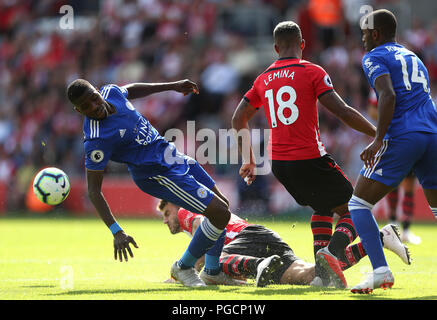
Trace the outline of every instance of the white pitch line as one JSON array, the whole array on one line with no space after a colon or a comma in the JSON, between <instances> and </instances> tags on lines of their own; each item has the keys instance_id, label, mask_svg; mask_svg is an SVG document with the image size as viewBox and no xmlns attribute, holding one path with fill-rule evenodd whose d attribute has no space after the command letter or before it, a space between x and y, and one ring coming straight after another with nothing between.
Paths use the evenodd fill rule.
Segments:
<instances>
[{"instance_id":1,"label":"white pitch line","mask_svg":"<svg viewBox=\"0 0 437 320\"><path fill-rule=\"evenodd\" d=\"M0 279L0 282L25 282L44 281L59 281L63 278L26 278L24 279ZM108 280L108 277L96 277L78 278L74 277L75 282L76 281L87 281L104 280ZM126 277L118 277L118 279L123 280L136 280L140 279L141 280L145 280L146 278L145 277L137 276L128 276Z\"/></svg>"}]
</instances>

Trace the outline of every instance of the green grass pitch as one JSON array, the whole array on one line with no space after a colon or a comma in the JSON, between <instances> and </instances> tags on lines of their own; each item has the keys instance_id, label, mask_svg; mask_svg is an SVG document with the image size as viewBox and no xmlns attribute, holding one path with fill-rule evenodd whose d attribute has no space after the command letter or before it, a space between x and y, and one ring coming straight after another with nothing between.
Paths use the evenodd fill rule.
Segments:
<instances>
[{"instance_id":1,"label":"green grass pitch","mask_svg":"<svg viewBox=\"0 0 437 320\"><path fill-rule=\"evenodd\" d=\"M140 249L133 249L135 257L124 263L113 260L112 235L100 220L88 218L0 218L0 300L106 300L110 299L121 300L307 300L356 300L437 299L437 251L434 247L437 228L435 223L413 225L413 232L422 237L422 244L416 246L410 245L413 261L411 266L406 265L394 254L386 251L386 257L395 276L395 286L390 290L377 289L371 295L354 295L350 291L331 288L315 288L308 286L275 285L264 288L256 288L252 279L245 287L215 286L198 289L186 288L179 284L163 283L169 276L170 267L183 253L189 242L189 238L184 234L171 235L161 220L149 220L119 219L120 224L128 234L132 235L138 244ZM288 242L299 257L307 261L313 262L312 247L312 236L308 221L275 220L273 218L260 222L277 232ZM350 286L357 284L371 270L368 258L364 258L360 263L344 272Z\"/></svg>"}]
</instances>

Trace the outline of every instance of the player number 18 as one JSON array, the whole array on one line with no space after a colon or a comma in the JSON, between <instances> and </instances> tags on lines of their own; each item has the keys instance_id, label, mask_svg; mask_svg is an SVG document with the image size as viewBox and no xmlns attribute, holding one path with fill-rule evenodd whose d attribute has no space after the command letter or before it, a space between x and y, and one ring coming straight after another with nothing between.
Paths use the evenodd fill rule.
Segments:
<instances>
[{"instance_id":1,"label":"player number 18","mask_svg":"<svg viewBox=\"0 0 437 320\"><path fill-rule=\"evenodd\" d=\"M276 101L278 105L277 111L275 114L275 104L274 100L273 89L265 90L265 96L268 100L269 107L269 111L271 122L272 128L277 127L277 118L285 125L289 125L295 122L299 116L299 112L298 107L294 104L297 98L295 90L290 86L282 86L276 94ZM290 109L291 115L285 118L284 111L285 109ZM286 92L289 96L288 100L283 101L283 96Z\"/></svg>"}]
</instances>

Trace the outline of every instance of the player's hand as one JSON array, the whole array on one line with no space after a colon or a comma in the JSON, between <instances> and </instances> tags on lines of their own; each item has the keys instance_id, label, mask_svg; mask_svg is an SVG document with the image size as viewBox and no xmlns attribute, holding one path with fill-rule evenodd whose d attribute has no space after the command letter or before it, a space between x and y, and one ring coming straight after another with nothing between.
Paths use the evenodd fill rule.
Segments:
<instances>
[{"instance_id":1,"label":"player's hand","mask_svg":"<svg viewBox=\"0 0 437 320\"><path fill-rule=\"evenodd\" d=\"M127 251L128 252L132 259L134 256L130 247L130 242L135 248L139 248L138 247L134 239L123 231L118 231L114 236L114 259L117 260L117 257L121 263L122 262L124 257L125 261L128 261Z\"/></svg>"},{"instance_id":2,"label":"player's hand","mask_svg":"<svg viewBox=\"0 0 437 320\"><path fill-rule=\"evenodd\" d=\"M191 93L199 94L199 90L197 84L187 79L182 80L178 81L175 84L175 88L174 90L181 93L185 96Z\"/></svg>"},{"instance_id":3,"label":"player's hand","mask_svg":"<svg viewBox=\"0 0 437 320\"><path fill-rule=\"evenodd\" d=\"M239 172L240 175L249 186L255 179L256 177L256 164L252 163L247 163L249 164L243 164L240 169Z\"/></svg>"},{"instance_id":4,"label":"player's hand","mask_svg":"<svg viewBox=\"0 0 437 320\"><path fill-rule=\"evenodd\" d=\"M361 152L360 157L361 159L364 163L366 168L372 167L374 163L376 154L380 149L382 145L382 141L380 140L376 140L376 139L370 144Z\"/></svg>"}]
</instances>

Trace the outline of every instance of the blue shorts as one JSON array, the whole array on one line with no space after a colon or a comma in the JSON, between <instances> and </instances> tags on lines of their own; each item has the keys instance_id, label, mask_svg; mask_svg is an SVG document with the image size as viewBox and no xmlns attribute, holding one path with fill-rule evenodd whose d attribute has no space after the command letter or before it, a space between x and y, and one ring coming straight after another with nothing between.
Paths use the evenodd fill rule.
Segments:
<instances>
[{"instance_id":1,"label":"blue shorts","mask_svg":"<svg viewBox=\"0 0 437 320\"><path fill-rule=\"evenodd\" d=\"M362 167L360 174L367 178L378 181L388 186L397 187L402 180L413 170L424 189L437 189L437 133L419 132L412 132L389 139L384 140L381 148L375 156L375 163L371 168Z\"/></svg>"},{"instance_id":2,"label":"blue shorts","mask_svg":"<svg viewBox=\"0 0 437 320\"><path fill-rule=\"evenodd\" d=\"M197 161L185 155L185 163L175 164L167 171L150 177L139 177L132 174L133 179L139 188L144 192L157 198L165 200L184 208L194 213L203 214L215 194L211 189L215 186L215 182L203 168L199 165Z\"/></svg>"}]
</instances>

